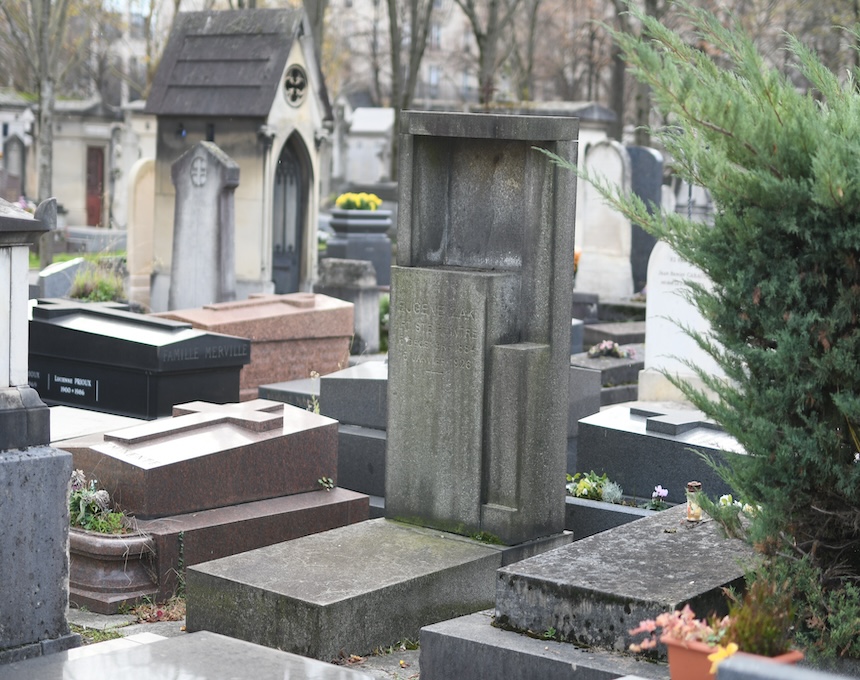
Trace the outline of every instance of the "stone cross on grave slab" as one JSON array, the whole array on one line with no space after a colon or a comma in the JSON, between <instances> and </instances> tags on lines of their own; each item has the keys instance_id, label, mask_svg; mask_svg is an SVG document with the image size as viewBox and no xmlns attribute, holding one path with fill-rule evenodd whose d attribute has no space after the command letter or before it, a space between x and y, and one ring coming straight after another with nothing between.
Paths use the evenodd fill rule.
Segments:
<instances>
[{"instance_id":1,"label":"stone cross on grave slab","mask_svg":"<svg viewBox=\"0 0 860 680\"><path fill-rule=\"evenodd\" d=\"M174 409L174 416L104 434L104 442L75 453L82 469L92 471L125 509L139 518L148 519L199 511L293 494L319 490L319 478L337 478L337 422L309 411L269 400L258 399L239 403L217 404L198 401L177 405Z\"/></svg>"},{"instance_id":2,"label":"stone cross on grave slab","mask_svg":"<svg viewBox=\"0 0 860 680\"><path fill-rule=\"evenodd\" d=\"M577 158L578 120L531 116L404 112L402 122L397 266L393 267L389 359L389 404L386 497L386 517L462 534L487 534L512 545L563 531L569 372L575 200L575 175L558 168L533 147L544 147L571 161Z\"/></svg>"},{"instance_id":3,"label":"stone cross on grave slab","mask_svg":"<svg viewBox=\"0 0 860 680\"><path fill-rule=\"evenodd\" d=\"M169 309L195 308L212 303L235 299L235 227L234 192L239 183L239 166L214 143L205 141L197 144L181 156L171 167L171 177L176 190L172 263L168 303Z\"/></svg>"}]
</instances>

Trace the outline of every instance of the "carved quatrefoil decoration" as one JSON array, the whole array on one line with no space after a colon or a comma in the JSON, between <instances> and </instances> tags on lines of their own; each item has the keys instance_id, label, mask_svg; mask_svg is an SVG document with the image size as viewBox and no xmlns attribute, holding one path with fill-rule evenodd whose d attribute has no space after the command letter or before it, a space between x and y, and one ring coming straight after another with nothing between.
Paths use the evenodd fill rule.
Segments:
<instances>
[{"instance_id":1,"label":"carved quatrefoil decoration","mask_svg":"<svg viewBox=\"0 0 860 680\"><path fill-rule=\"evenodd\" d=\"M287 70L284 82L284 91L287 102L294 107L300 106L304 100L308 87L308 82L306 74L303 68L298 65L292 65Z\"/></svg>"}]
</instances>

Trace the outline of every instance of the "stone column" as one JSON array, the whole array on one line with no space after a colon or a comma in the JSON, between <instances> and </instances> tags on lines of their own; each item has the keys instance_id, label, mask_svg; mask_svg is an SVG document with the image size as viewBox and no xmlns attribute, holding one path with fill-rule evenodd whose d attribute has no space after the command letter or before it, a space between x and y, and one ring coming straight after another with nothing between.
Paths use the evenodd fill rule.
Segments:
<instances>
[{"instance_id":1,"label":"stone column","mask_svg":"<svg viewBox=\"0 0 860 680\"><path fill-rule=\"evenodd\" d=\"M28 251L50 227L56 216L56 200L50 199L39 206L35 217L0 199L0 298L4 301L0 313L0 512L4 525L0 540L0 664L62 650L79 644L79 636L70 634L66 618L68 602L68 498L72 459L70 454L47 446L50 440L49 410L28 383Z\"/></svg>"},{"instance_id":2,"label":"stone column","mask_svg":"<svg viewBox=\"0 0 860 680\"><path fill-rule=\"evenodd\" d=\"M467 535L483 533L510 545L555 534L563 531L575 204L575 178L532 147L544 147L565 158L576 160L578 120L562 118L404 112L402 122L397 266L393 266L389 358L389 400L386 506L387 517Z\"/></svg>"}]
</instances>

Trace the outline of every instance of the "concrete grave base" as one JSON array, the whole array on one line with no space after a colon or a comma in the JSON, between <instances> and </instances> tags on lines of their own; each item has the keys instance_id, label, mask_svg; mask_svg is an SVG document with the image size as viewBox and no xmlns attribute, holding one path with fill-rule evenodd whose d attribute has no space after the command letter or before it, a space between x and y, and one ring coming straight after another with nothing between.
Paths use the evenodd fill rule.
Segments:
<instances>
[{"instance_id":1,"label":"concrete grave base","mask_svg":"<svg viewBox=\"0 0 860 680\"><path fill-rule=\"evenodd\" d=\"M502 568L498 574L496 600L497 623L521 631L555 631L560 638L576 644L622 652L640 637L632 638L627 631L643 620L688 604L700 616L727 612L722 587L743 585L744 568L754 564L753 548L741 540L724 538L716 522L709 520L691 523L686 520L686 507L682 505L581 540L559 549Z\"/></svg>"},{"instance_id":2,"label":"concrete grave base","mask_svg":"<svg viewBox=\"0 0 860 680\"><path fill-rule=\"evenodd\" d=\"M342 655L361 654L405 638L416 639L422 626L492 607L497 569L505 564L568 543L571 537L565 534L509 548L429 529L376 519L188 568L186 580L188 631L207 630L323 660L334 660Z\"/></svg>"},{"instance_id":3,"label":"concrete grave base","mask_svg":"<svg viewBox=\"0 0 860 680\"><path fill-rule=\"evenodd\" d=\"M76 646L77 635L69 638L66 610L68 599L68 491L73 459L68 453L46 446L33 447L0 452L0 514L4 519L4 527L0 534L0 571L3 575L4 585L0 590L0 663L41 654L53 644Z\"/></svg>"},{"instance_id":4,"label":"concrete grave base","mask_svg":"<svg viewBox=\"0 0 860 680\"><path fill-rule=\"evenodd\" d=\"M642 678L665 680L669 678L668 667L629 655L622 655L600 650L587 649L568 644L503 630L492 625L494 611L488 610L435 624L422 628L420 635L420 662L421 680L451 680L462 678L473 680L534 680L613 680L629 674Z\"/></svg>"}]
</instances>

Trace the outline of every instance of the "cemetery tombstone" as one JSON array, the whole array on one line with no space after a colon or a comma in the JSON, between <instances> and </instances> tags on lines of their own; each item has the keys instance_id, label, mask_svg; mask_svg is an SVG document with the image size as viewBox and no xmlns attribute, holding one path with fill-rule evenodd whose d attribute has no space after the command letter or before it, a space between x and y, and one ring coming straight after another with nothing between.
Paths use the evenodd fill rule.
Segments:
<instances>
[{"instance_id":1,"label":"cemetery tombstone","mask_svg":"<svg viewBox=\"0 0 860 680\"><path fill-rule=\"evenodd\" d=\"M485 532L510 545L563 531L565 478L575 195L576 181L532 147L538 145L569 159L576 159L578 122L574 119L404 112L402 120L397 267L393 266L389 361L389 398L386 517L459 533Z\"/></svg>"},{"instance_id":2,"label":"cemetery tombstone","mask_svg":"<svg viewBox=\"0 0 860 680\"><path fill-rule=\"evenodd\" d=\"M643 401L686 401L684 395L668 381L663 372L669 372L700 388L705 387L691 366L697 367L709 374L717 376L724 375L716 363L683 329L688 328L707 335L709 326L698 310L685 296L687 280L708 286L707 277L703 272L683 259L666 242L658 242L652 251L648 269L648 290L646 314L646 337L651 339L645 346L645 368L639 373L639 399Z\"/></svg>"},{"instance_id":3,"label":"cemetery tombstone","mask_svg":"<svg viewBox=\"0 0 860 680\"><path fill-rule=\"evenodd\" d=\"M662 201L663 157L657 150L647 147L629 146L627 150L631 165L631 189L634 194L644 201L651 211L660 210ZM656 242L656 238L642 229L638 224L633 224L631 235L631 264L634 292L643 291L647 283L647 272L649 256Z\"/></svg>"},{"instance_id":4,"label":"cemetery tombstone","mask_svg":"<svg viewBox=\"0 0 860 680\"><path fill-rule=\"evenodd\" d=\"M352 354L370 354L378 352L380 348L380 296L374 264L367 260L355 260L333 258L322 259L319 266L319 278L314 287L315 292L350 302L354 304L354 334L351 350Z\"/></svg>"},{"instance_id":5,"label":"cemetery tombstone","mask_svg":"<svg viewBox=\"0 0 860 680\"><path fill-rule=\"evenodd\" d=\"M176 191L172 262L168 304L169 309L197 307L207 304L235 299L235 289L234 192L239 183L239 166L212 142L202 141L187 151L171 167L171 177Z\"/></svg>"},{"instance_id":6,"label":"cemetery tombstone","mask_svg":"<svg viewBox=\"0 0 860 680\"><path fill-rule=\"evenodd\" d=\"M325 257L354 260L369 260L375 269L378 286L389 286L392 257L392 245L387 233L392 223L390 210L354 210L332 209L330 224L336 233L327 240Z\"/></svg>"},{"instance_id":7,"label":"cemetery tombstone","mask_svg":"<svg viewBox=\"0 0 860 680\"><path fill-rule=\"evenodd\" d=\"M608 206L590 183L586 183L583 192L582 252L576 277L576 290L598 294L602 298L624 298L633 294L633 280L630 260L632 232L630 221L620 213ZM606 140L593 145L585 153L585 167L593 176L603 178L611 186L618 186L622 193L627 193L631 186L631 175L630 160L626 149L616 141Z\"/></svg>"},{"instance_id":8,"label":"cemetery tombstone","mask_svg":"<svg viewBox=\"0 0 860 680\"><path fill-rule=\"evenodd\" d=\"M250 341L244 338L205 332L192 328L190 324L128 312L126 306L115 303L84 303L67 300L40 300L33 308L30 326L30 359L29 384L39 392L47 402L147 419L171 415L174 404L201 399L217 402L239 401L240 370L250 359Z\"/></svg>"},{"instance_id":9,"label":"cemetery tombstone","mask_svg":"<svg viewBox=\"0 0 860 680\"><path fill-rule=\"evenodd\" d=\"M49 228L49 223L56 210L56 200L50 199L39 206L35 217L0 199L0 297L3 303L0 315L0 512L6 520L0 536L0 573L4 574L0 592L0 665L76 646L81 638L70 632L66 618L68 599L68 484L72 466L71 454L50 447L50 421L48 408L28 384L27 348L28 340L28 251Z\"/></svg>"},{"instance_id":10,"label":"cemetery tombstone","mask_svg":"<svg viewBox=\"0 0 860 680\"><path fill-rule=\"evenodd\" d=\"M21 136L17 134L12 134L3 142L3 163L6 174L6 191L10 201L16 199L25 194L27 147Z\"/></svg>"}]
</instances>

